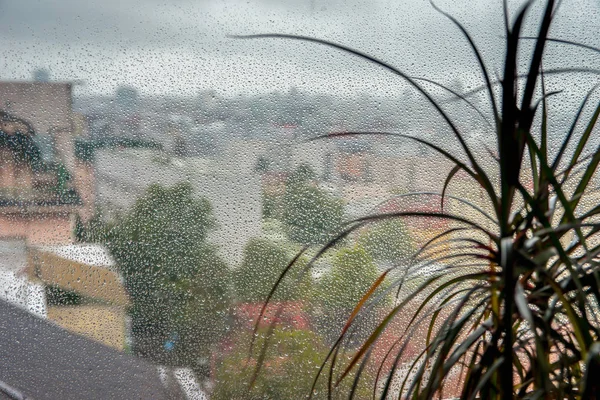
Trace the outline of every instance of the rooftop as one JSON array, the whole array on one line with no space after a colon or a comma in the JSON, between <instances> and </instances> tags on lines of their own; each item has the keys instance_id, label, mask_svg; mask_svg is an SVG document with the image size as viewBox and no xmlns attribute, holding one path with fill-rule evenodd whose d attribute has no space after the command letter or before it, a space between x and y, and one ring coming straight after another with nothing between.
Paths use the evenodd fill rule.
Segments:
<instances>
[{"instance_id":1,"label":"rooftop","mask_svg":"<svg viewBox=\"0 0 600 400\"><path fill-rule=\"evenodd\" d=\"M3 327L0 331L0 397L8 392L12 391L12 398L57 399L165 399L170 398L161 384L156 367L132 356L123 354L109 347L63 330L49 322L34 316L26 311L0 300L0 317Z\"/></svg>"}]
</instances>

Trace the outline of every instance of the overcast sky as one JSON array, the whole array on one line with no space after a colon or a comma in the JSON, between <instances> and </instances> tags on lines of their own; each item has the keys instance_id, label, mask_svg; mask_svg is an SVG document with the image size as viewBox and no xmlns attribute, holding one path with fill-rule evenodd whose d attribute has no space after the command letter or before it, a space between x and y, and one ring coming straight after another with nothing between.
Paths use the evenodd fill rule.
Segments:
<instances>
[{"instance_id":1,"label":"overcast sky","mask_svg":"<svg viewBox=\"0 0 600 400\"><path fill-rule=\"evenodd\" d=\"M351 56L313 44L271 39L249 41L230 39L227 35L273 32L303 34L336 41L362 50L386 60L411 74L437 79L445 83L460 79L467 87L481 83L472 54L457 29L425 0L334 0L175 0L169 1L147 0L0 0L1 79L30 79L33 69L43 67L49 69L54 80L83 79L86 85L76 89L81 93L112 93L118 85L128 84L137 87L142 93L195 94L200 90L215 88L220 94L252 93L288 89L291 85L307 91L354 94L364 92L393 95L400 93L405 87L399 79ZM502 17L500 0L438 0L437 4L459 18L470 29L491 65L498 67L502 49ZM564 0L551 35L565 38L600 47L600 0ZM597 54L553 45L547 54L546 66L582 65L600 69L600 58ZM598 76L571 77L569 87L576 91L583 90L598 82ZM528 31L533 34L540 7L531 13ZM510 1L513 13L518 7L520 1Z\"/></svg>"}]
</instances>

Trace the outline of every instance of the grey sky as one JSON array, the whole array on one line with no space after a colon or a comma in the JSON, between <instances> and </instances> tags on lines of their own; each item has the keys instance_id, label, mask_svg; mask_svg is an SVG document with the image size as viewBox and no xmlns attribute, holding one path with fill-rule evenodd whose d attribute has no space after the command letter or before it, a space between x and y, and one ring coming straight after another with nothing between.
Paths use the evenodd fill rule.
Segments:
<instances>
[{"instance_id":1,"label":"grey sky","mask_svg":"<svg viewBox=\"0 0 600 400\"><path fill-rule=\"evenodd\" d=\"M131 84L145 93L193 94L203 89L214 88L221 93L228 94L284 90L292 86L308 91L348 93L369 92L383 95L401 92L405 87L400 80L360 60L317 45L279 40L240 41L227 38L228 34L276 32L304 34L337 41L363 50L386 60L412 74L441 80L446 83L460 78L466 86L479 85L480 79L471 52L457 30L425 0L377 1L272 0L170 1L146 0L66 0L62 1L0 0L0 46L3 55L0 79L30 79L33 68L48 67L54 78L61 80L84 79L87 86L77 89L82 92L111 93L120 84ZM465 23L485 52L486 60L498 67L502 36L501 1L483 0L460 1L440 0L438 4ZM600 6L598 0L564 0L552 34L600 47ZM547 66L563 67L574 63L590 67L600 67L599 55L554 45L548 53ZM594 77L571 79L584 89L599 81ZM512 10L517 10L519 1L510 1ZM533 19L528 32L533 32ZM536 16L539 6L530 16Z\"/></svg>"}]
</instances>

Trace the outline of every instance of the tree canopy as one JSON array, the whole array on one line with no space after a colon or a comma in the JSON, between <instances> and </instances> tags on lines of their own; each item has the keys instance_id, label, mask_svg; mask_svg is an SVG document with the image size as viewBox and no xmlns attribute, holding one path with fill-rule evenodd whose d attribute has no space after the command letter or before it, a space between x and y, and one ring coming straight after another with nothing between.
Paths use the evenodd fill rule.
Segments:
<instances>
[{"instance_id":1,"label":"tree canopy","mask_svg":"<svg viewBox=\"0 0 600 400\"><path fill-rule=\"evenodd\" d=\"M337 339L352 310L380 275L378 268L370 254L358 245L353 247L340 249L333 259L331 269L322 275L313 300L315 304L320 304L320 311L316 316L316 323L319 329L330 343ZM377 306L367 312L363 311L353 324L354 337L346 344L350 347L356 346L375 325L379 319L378 314L381 307L389 304L390 297L381 299ZM371 298L376 298L388 286L388 282L383 282Z\"/></svg>"},{"instance_id":2,"label":"tree canopy","mask_svg":"<svg viewBox=\"0 0 600 400\"><path fill-rule=\"evenodd\" d=\"M401 220L396 219L394 220L386 220L373 226L368 228L360 237L358 241L359 245L365 249L371 256L375 260L379 262L397 263L405 263L412 255L414 251L414 247L411 237L404 224Z\"/></svg>"},{"instance_id":3,"label":"tree canopy","mask_svg":"<svg viewBox=\"0 0 600 400\"><path fill-rule=\"evenodd\" d=\"M281 274L293 257L282 245L265 239L256 238L249 241L245 248L242 264L235 272L233 278L237 301L250 303L264 301ZM302 268L303 262L298 262L286 276L275 293L274 300L286 301L299 299L305 296L311 283L311 278L309 274L303 277L298 287L297 279Z\"/></svg>"},{"instance_id":4,"label":"tree canopy","mask_svg":"<svg viewBox=\"0 0 600 400\"><path fill-rule=\"evenodd\" d=\"M359 246L351 248L342 248L336 255L333 261L331 269L322 276L320 284L320 290L324 306L329 309L338 310L351 310L357 303L380 274L377 267L369 253Z\"/></svg>"},{"instance_id":5,"label":"tree canopy","mask_svg":"<svg viewBox=\"0 0 600 400\"><path fill-rule=\"evenodd\" d=\"M210 203L205 199L193 197L191 184L183 183L169 188L156 185L151 186L143 197L139 199L128 213L116 221L105 237L107 246L117 261L132 301L132 327L134 339L134 351L157 361L177 364L194 365L200 357L207 357L210 344L220 337L220 333L224 330L225 312L227 306L228 276L226 264L216 253L216 248L207 242L207 235L215 226Z\"/></svg>"},{"instance_id":6,"label":"tree canopy","mask_svg":"<svg viewBox=\"0 0 600 400\"><path fill-rule=\"evenodd\" d=\"M283 201L284 205L283 220L288 228L288 236L294 241L305 244L317 244L327 242L341 225L344 211L342 201L334 197L312 183L313 172L308 166L301 166L287 179L286 190Z\"/></svg>"}]
</instances>

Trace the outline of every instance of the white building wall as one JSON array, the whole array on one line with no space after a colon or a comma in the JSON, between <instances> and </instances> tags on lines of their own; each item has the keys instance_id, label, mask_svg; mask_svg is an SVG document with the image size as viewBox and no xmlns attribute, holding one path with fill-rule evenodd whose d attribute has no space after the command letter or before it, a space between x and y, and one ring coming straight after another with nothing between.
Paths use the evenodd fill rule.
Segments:
<instances>
[{"instance_id":1,"label":"white building wall","mask_svg":"<svg viewBox=\"0 0 600 400\"><path fill-rule=\"evenodd\" d=\"M251 170L230 167L234 164L228 160L211 160L196 158L162 159L159 152L151 150L104 150L97 153L95 159L97 182L97 204L108 211L123 211L132 206L139 197L143 195L148 187L154 183L169 186L185 181L190 182L196 195L207 198L212 205L218 227L210 236L211 242L219 246L221 255L233 266L241 261L244 247L249 238L261 235L262 213L262 199L260 178Z\"/></svg>"},{"instance_id":2,"label":"white building wall","mask_svg":"<svg viewBox=\"0 0 600 400\"><path fill-rule=\"evenodd\" d=\"M24 271L27 266L27 249L24 241L16 240L0 241L0 299L22 308L44 319L47 315L47 310L44 286L30 281Z\"/></svg>"}]
</instances>

